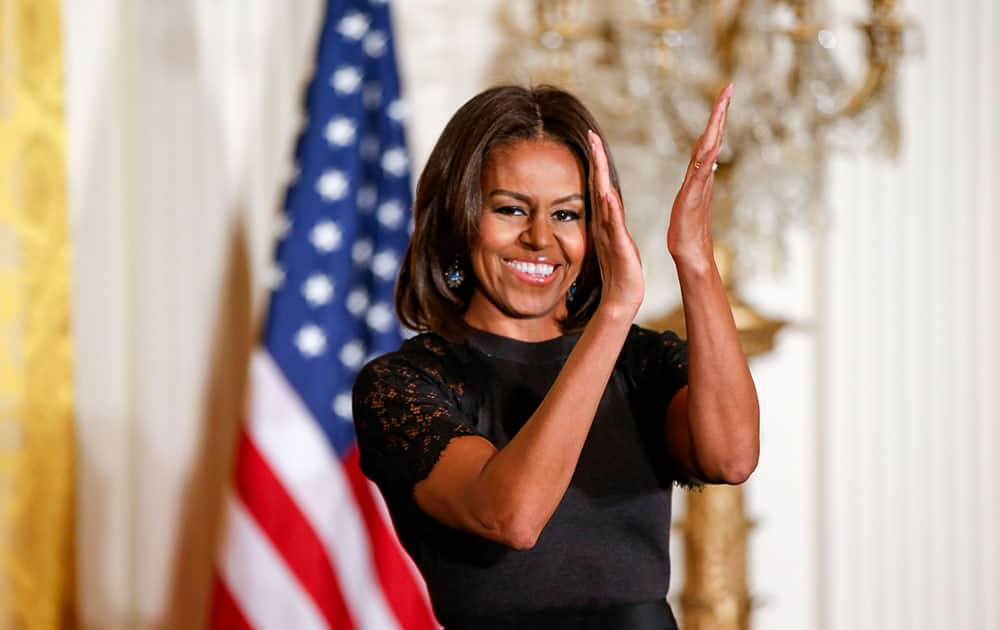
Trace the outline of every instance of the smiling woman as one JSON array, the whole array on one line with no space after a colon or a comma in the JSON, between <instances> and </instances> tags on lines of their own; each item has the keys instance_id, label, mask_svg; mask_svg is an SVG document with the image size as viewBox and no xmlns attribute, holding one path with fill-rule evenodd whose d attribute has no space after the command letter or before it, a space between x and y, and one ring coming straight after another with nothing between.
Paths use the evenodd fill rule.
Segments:
<instances>
[{"instance_id":1,"label":"smiling woman","mask_svg":"<svg viewBox=\"0 0 1000 630\"><path fill-rule=\"evenodd\" d=\"M584 194L586 178L582 166L570 150L560 143L542 139L522 141L495 149L489 156L482 177L483 207L479 222L478 237L471 248L470 263L477 281L463 320L474 328L528 341L543 341L561 335L560 323L566 316L566 297L583 264L587 247Z\"/></svg>"},{"instance_id":2,"label":"smiling woman","mask_svg":"<svg viewBox=\"0 0 1000 630\"><path fill-rule=\"evenodd\" d=\"M711 251L708 214L713 177L710 165L720 149L729 89L721 94L674 205L666 241L677 266L690 336L688 344L671 332L657 333L632 325L645 290L639 254L626 228L615 169L593 118L575 97L554 87L524 88L507 86L490 89L467 102L448 123L420 179L415 206L415 228L397 285L397 309L403 323L423 333L365 366L355 384L353 409L362 469L382 490L401 540L426 579L435 612L446 628L608 628L642 630L677 628L665 596L669 583L670 492L674 483L741 483L755 467L758 448L756 395Z\"/></svg>"},{"instance_id":3,"label":"smiling woman","mask_svg":"<svg viewBox=\"0 0 1000 630\"><path fill-rule=\"evenodd\" d=\"M558 209L582 215L577 229L590 230L594 188L590 185L590 151L589 130L600 130L596 120L574 96L562 90L544 86L531 90L507 85L489 90L468 101L451 119L434 148L419 181L415 202L415 231L397 283L396 306L402 322L415 330L433 330L452 342L465 339L471 325L465 316L481 279L473 273L472 249L497 214L534 220L540 212L560 221L570 218L566 212L551 216ZM587 251L577 267L575 297L561 315L560 332L579 332L596 310L600 298L601 275L595 253ZM445 270L456 270L467 280L456 287L447 285ZM609 177L617 192L617 172L609 158ZM559 175L564 190L555 191L556 183L544 180ZM506 160L512 154L523 155L524 160ZM538 254L518 259L530 263ZM542 209L540 203L561 206ZM573 278L561 288L568 290Z\"/></svg>"}]
</instances>

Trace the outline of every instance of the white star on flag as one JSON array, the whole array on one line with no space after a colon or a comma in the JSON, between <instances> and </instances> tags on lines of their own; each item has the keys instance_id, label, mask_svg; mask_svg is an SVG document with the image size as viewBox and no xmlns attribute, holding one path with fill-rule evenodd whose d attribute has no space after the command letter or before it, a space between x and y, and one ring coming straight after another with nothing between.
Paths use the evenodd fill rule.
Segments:
<instances>
[{"instance_id":1,"label":"white star on flag","mask_svg":"<svg viewBox=\"0 0 1000 630\"><path fill-rule=\"evenodd\" d=\"M338 225L330 220L323 220L315 225L310 234L310 241L320 252L327 253L332 251L340 246L342 239L342 232Z\"/></svg>"},{"instance_id":2,"label":"white star on flag","mask_svg":"<svg viewBox=\"0 0 1000 630\"><path fill-rule=\"evenodd\" d=\"M378 108L382 101L382 87L377 83L372 83L365 86L362 93L362 102L364 107L369 110L374 110Z\"/></svg>"},{"instance_id":3,"label":"white star on flag","mask_svg":"<svg viewBox=\"0 0 1000 630\"><path fill-rule=\"evenodd\" d=\"M387 37L382 31L373 31L364 38L363 47L366 54L371 57L377 57L382 55L386 51Z\"/></svg>"},{"instance_id":4,"label":"white star on flag","mask_svg":"<svg viewBox=\"0 0 1000 630\"><path fill-rule=\"evenodd\" d=\"M373 251L373 244L371 238L359 238L352 247L352 258L356 264L360 265L365 263L372 257Z\"/></svg>"},{"instance_id":5,"label":"white star on flag","mask_svg":"<svg viewBox=\"0 0 1000 630\"><path fill-rule=\"evenodd\" d=\"M376 254L372 260L372 270L375 275L384 280L392 280L395 276L398 264L396 255L391 251L385 250Z\"/></svg>"},{"instance_id":6,"label":"white star on flag","mask_svg":"<svg viewBox=\"0 0 1000 630\"><path fill-rule=\"evenodd\" d=\"M338 117L331 120L327 125L325 129L324 136L330 144L343 147L349 145L354 141L356 134L356 129L354 124L349 118L343 117Z\"/></svg>"},{"instance_id":7,"label":"white star on flag","mask_svg":"<svg viewBox=\"0 0 1000 630\"><path fill-rule=\"evenodd\" d=\"M379 303L372 306L367 312L366 322L369 327L378 332L384 332L388 330L393 322L393 315L391 310L385 303Z\"/></svg>"},{"instance_id":8,"label":"white star on flag","mask_svg":"<svg viewBox=\"0 0 1000 630\"><path fill-rule=\"evenodd\" d=\"M358 69L352 66L343 66L334 72L331 83L335 90L342 93L354 93L359 87L362 80L362 76Z\"/></svg>"},{"instance_id":9,"label":"white star on flag","mask_svg":"<svg viewBox=\"0 0 1000 630\"><path fill-rule=\"evenodd\" d=\"M360 317L368 307L369 303L369 296L367 291L363 288L355 288L349 292L346 302L346 306L349 312L356 317Z\"/></svg>"},{"instance_id":10,"label":"white star on flag","mask_svg":"<svg viewBox=\"0 0 1000 630\"><path fill-rule=\"evenodd\" d=\"M384 170L396 177L401 177L407 173L409 162L405 150L399 147L395 147L385 151L382 156L381 165Z\"/></svg>"},{"instance_id":11,"label":"white star on flag","mask_svg":"<svg viewBox=\"0 0 1000 630\"><path fill-rule=\"evenodd\" d=\"M299 329L295 337L295 344L301 353L308 358L316 357L324 352L326 348L326 335L320 327L314 324L308 324Z\"/></svg>"},{"instance_id":12,"label":"white star on flag","mask_svg":"<svg viewBox=\"0 0 1000 630\"><path fill-rule=\"evenodd\" d=\"M341 171L332 168L321 175L316 186L318 194L326 201L330 202L339 200L345 197L349 189L350 183L348 177Z\"/></svg>"},{"instance_id":13,"label":"white star on flag","mask_svg":"<svg viewBox=\"0 0 1000 630\"><path fill-rule=\"evenodd\" d=\"M327 275L320 273L314 273L308 278L303 287L303 292L304 296L309 303L314 306L319 306L327 303L332 299L334 291L334 285Z\"/></svg>"},{"instance_id":14,"label":"white star on flag","mask_svg":"<svg viewBox=\"0 0 1000 630\"><path fill-rule=\"evenodd\" d=\"M378 155L380 145L378 136L368 135L362 138L359 148L359 153L363 160L368 161L373 161Z\"/></svg>"},{"instance_id":15,"label":"white star on flag","mask_svg":"<svg viewBox=\"0 0 1000 630\"><path fill-rule=\"evenodd\" d=\"M347 15L340 20L337 29L340 34L349 39L357 41L361 39L368 32L370 21L366 15L358 12L354 12Z\"/></svg>"},{"instance_id":16,"label":"white star on flag","mask_svg":"<svg viewBox=\"0 0 1000 630\"><path fill-rule=\"evenodd\" d=\"M355 371L360 368L365 357L365 352L364 345L357 339L347 343L343 346L339 355L340 361L347 367Z\"/></svg>"},{"instance_id":17,"label":"white star on flag","mask_svg":"<svg viewBox=\"0 0 1000 630\"><path fill-rule=\"evenodd\" d=\"M367 214L373 209L377 201L378 195L376 187L370 184L364 184L359 187L356 199L356 203L359 210Z\"/></svg>"},{"instance_id":18,"label":"white star on flag","mask_svg":"<svg viewBox=\"0 0 1000 630\"><path fill-rule=\"evenodd\" d=\"M348 420L352 420L352 399L350 393L342 393L337 395L334 401L333 406L334 413L340 417Z\"/></svg>"},{"instance_id":19,"label":"white star on flag","mask_svg":"<svg viewBox=\"0 0 1000 630\"><path fill-rule=\"evenodd\" d=\"M380 222L388 228L395 229L401 225L404 218L404 209L401 203L395 200L391 200L383 203L378 207L377 217Z\"/></svg>"},{"instance_id":20,"label":"white star on flag","mask_svg":"<svg viewBox=\"0 0 1000 630\"><path fill-rule=\"evenodd\" d=\"M407 107L404 101L397 99L392 102L387 108L387 113L391 119L397 122L402 122L405 120L407 113Z\"/></svg>"}]
</instances>

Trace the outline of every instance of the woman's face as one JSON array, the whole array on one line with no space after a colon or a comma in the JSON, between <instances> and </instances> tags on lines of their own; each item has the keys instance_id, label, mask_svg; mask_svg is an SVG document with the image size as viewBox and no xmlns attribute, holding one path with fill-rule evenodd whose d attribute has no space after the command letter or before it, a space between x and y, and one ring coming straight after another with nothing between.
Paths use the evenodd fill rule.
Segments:
<instances>
[{"instance_id":1,"label":"woman's face","mask_svg":"<svg viewBox=\"0 0 1000 630\"><path fill-rule=\"evenodd\" d=\"M481 180L483 204L480 217L478 238L471 248L471 263L477 282L464 318L475 328L527 341L539 341L561 335L558 322L566 313L566 292L581 270L587 247L585 204L586 185L582 167L567 147L550 139L524 141L494 149L485 164Z\"/></svg>"}]
</instances>

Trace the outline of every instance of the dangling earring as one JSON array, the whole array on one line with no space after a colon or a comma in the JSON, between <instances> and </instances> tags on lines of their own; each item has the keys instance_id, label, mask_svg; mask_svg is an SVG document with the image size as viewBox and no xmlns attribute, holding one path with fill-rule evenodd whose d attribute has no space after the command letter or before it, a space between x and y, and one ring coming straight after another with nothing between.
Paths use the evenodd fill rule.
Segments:
<instances>
[{"instance_id":1,"label":"dangling earring","mask_svg":"<svg viewBox=\"0 0 1000 630\"><path fill-rule=\"evenodd\" d=\"M451 289L456 289L460 287L464 281L464 273L459 263L458 259L455 259L449 267L445 270L444 275L446 285Z\"/></svg>"},{"instance_id":2,"label":"dangling earring","mask_svg":"<svg viewBox=\"0 0 1000 630\"><path fill-rule=\"evenodd\" d=\"M569 288L567 292L567 302L571 302L574 300L577 290L577 283L578 282L574 281Z\"/></svg>"}]
</instances>

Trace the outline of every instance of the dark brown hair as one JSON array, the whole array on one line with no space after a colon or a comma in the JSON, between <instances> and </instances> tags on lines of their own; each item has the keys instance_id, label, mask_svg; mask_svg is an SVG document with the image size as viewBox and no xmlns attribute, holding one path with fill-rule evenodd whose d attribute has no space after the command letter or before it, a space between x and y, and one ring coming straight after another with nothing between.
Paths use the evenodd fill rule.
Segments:
<instances>
[{"instance_id":1,"label":"dark brown hair","mask_svg":"<svg viewBox=\"0 0 1000 630\"><path fill-rule=\"evenodd\" d=\"M589 244L593 243L591 215L595 194L591 180L591 159L587 131L602 135L593 116L575 96L559 88L544 85L536 87L500 86L491 88L473 97L458 110L447 124L432 152L418 182L414 207L414 231L403 261L396 289L396 310L401 322L414 330L435 332L453 341L461 340L469 330L463 318L476 282L469 261L471 245L477 240L480 214L482 209L481 176L491 150L525 140L544 139L557 142L567 147L582 165L589 190L585 201ZM601 293L601 276L594 248L589 245L577 282L577 288L561 326L565 334L583 329L598 306ZM448 288L444 273L456 261L465 274L465 281L456 289ZM609 151L608 158L612 183L619 190L617 173Z\"/></svg>"}]
</instances>

